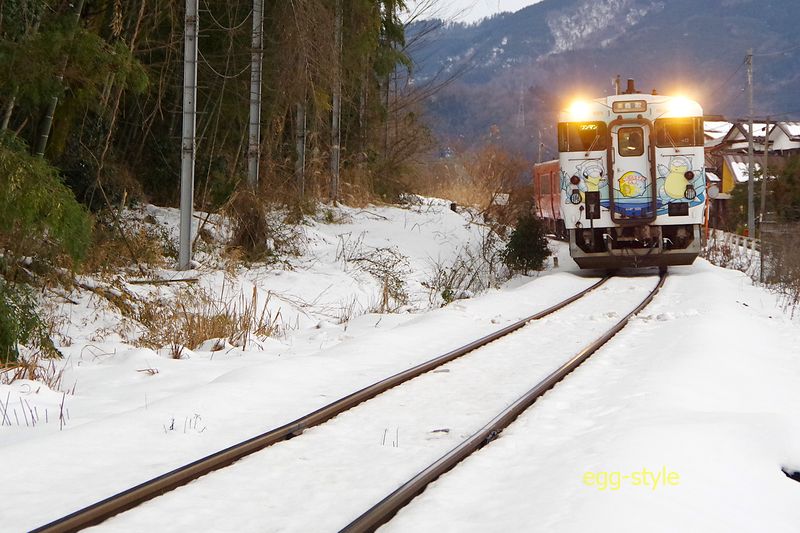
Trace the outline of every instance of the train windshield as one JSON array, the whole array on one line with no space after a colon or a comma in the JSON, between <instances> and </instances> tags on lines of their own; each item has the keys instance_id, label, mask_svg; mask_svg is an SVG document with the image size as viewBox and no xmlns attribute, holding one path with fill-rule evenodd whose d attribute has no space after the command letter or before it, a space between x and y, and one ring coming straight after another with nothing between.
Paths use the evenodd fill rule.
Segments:
<instances>
[{"instance_id":1,"label":"train windshield","mask_svg":"<svg viewBox=\"0 0 800 533\"><path fill-rule=\"evenodd\" d=\"M704 145L704 140L703 119L695 117L688 117L684 118L675 118L657 119L655 122L656 142L656 146L660 148L702 146Z\"/></svg>"},{"instance_id":2,"label":"train windshield","mask_svg":"<svg viewBox=\"0 0 800 533\"><path fill-rule=\"evenodd\" d=\"M570 122L568 123L558 123L559 152L585 152L599 150L606 150L607 127L604 122Z\"/></svg>"}]
</instances>

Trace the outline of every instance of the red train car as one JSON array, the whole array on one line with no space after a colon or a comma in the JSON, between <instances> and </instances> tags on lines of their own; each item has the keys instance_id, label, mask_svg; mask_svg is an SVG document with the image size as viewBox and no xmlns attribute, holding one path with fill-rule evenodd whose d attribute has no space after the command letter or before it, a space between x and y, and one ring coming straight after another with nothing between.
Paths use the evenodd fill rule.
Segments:
<instances>
[{"instance_id":1,"label":"red train car","mask_svg":"<svg viewBox=\"0 0 800 533\"><path fill-rule=\"evenodd\" d=\"M534 200L537 215L546 222L550 231L558 237L563 238L567 235L560 208L561 198L560 169L559 160L553 160L535 164L532 171L533 180Z\"/></svg>"}]
</instances>

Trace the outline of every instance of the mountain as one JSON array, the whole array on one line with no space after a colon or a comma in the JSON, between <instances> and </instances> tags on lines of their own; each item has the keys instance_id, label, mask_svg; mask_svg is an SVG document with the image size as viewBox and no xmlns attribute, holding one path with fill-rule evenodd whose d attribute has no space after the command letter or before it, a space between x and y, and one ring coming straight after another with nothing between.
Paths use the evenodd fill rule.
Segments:
<instances>
[{"instance_id":1,"label":"mountain","mask_svg":"<svg viewBox=\"0 0 800 533\"><path fill-rule=\"evenodd\" d=\"M486 137L492 125L498 126L504 144L533 158L541 130L546 156L554 154L556 113L574 96L599 97L611 93L614 75L635 79L639 90L648 92L656 87L663 94L681 93L700 101L706 113L734 118L747 115L745 54L754 48L755 115L769 115L781 120L800 116L800 104L795 100L800 79L800 0L545 0L515 13L498 15L473 25L443 23L431 32L431 21L418 22L408 27L409 52L414 63L413 74L416 84L458 73L457 79L431 97L427 110L434 130L446 144L473 145Z\"/></svg>"}]
</instances>

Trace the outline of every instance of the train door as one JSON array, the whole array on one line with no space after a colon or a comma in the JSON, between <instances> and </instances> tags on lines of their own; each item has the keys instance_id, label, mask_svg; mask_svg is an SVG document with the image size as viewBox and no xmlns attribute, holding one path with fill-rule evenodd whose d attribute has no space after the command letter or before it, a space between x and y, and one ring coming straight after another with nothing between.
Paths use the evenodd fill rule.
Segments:
<instances>
[{"instance_id":1,"label":"train door","mask_svg":"<svg viewBox=\"0 0 800 533\"><path fill-rule=\"evenodd\" d=\"M611 196L612 210L612 219L619 224L644 222L655 219L657 207L656 202L657 194L655 176L652 170L653 151L650 140L650 125L644 122L626 122L611 127L612 143L610 147L613 175Z\"/></svg>"}]
</instances>

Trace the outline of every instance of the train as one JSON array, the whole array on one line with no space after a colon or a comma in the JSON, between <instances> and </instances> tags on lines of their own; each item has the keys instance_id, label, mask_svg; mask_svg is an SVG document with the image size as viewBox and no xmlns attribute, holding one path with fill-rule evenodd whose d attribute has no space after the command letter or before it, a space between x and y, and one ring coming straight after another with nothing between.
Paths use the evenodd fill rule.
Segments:
<instances>
[{"instance_id":1,"label":"train","mask_svg":"<svg viewBox=\"0 0 800 533\"><path fill-rule=\"evenodd\" d=\"M558 115L558 160L536 164L533 171L535 203L539 216L546 221L553 233L569 242L570 254L580 268L658 267L663 270L671 265L691 265L702 249L701 236L706 214L706 189L703 110L699 103L686 97L639 93L632 80L628 80L626 90L603 98L576 101Z\"/></svg>"}]
</instances>

